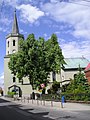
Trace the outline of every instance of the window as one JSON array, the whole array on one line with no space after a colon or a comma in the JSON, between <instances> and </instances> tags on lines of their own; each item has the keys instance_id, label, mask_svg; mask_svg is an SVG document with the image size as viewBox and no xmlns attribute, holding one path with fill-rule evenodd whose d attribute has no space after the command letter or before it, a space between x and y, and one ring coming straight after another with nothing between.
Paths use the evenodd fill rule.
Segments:
<instances>
[{"instance_id":1,"label":"window","mask_svg":"<svg viewBox=\"0 0 90 120\"><path fill-rule=\"evenodd\" d=\"M12 53L15 53L16 51L17 50L13 50Z\"/></svg>"},{"instance_id":2,"label":"window","mask_svg":"<svg viewBox=\"0 0 90 120\"><path fill-rule=\"evenodd\" d=\"M15 46L15 40L13 40L13 46Z\"/></svg>"},{"instance_id":3,"label":"window","mask_svg":"<svg viewBox=\"0 0 90 120\"><path fill-rule=\"evenodd\" d=\"M8 42L8 48L9 46L9 40Z\"/></svg>"},{"instance_id":4,"label":"window","mask_svg":"<svg viewBox=\"0 0 90 120\"><path fill-rule=\"evenodd\" d=\"M77 75L78 74L74 74L74 79L76 79Z\"/></svg>"},{"instance_id":5,"label":"window","mask_svg":"<svg viewBox=\"0 0 90 120\"><path fill-rule=\"evenodd\" d=\"M13 78L13 82L16 82L16 78L14 76Z\"/></svg>"},{"instance_id":6,"label":"window","mask_svg":"<svg viewBox=\"0 0 90 120\"><path fill-rule=\"evenodd\" d=\"M52 80L55 81L56 81L56 74L54 70L52 73Z\"/></svg>"},{"instance_id":7,"label":"window","mask_svg":"<svg viewBox=\"0 0 90 120\"><path fill-rule=\"evenodd\" d=\"M9 52L8 50L8 54L9 56Z\"/></svg>"}]
</instances>

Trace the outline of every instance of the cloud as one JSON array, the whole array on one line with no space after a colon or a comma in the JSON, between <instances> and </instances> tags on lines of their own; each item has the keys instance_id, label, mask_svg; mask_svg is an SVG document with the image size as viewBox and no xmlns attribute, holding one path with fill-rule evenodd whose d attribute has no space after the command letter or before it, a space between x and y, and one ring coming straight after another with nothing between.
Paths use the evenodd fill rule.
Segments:
<instances>
[{"instance_id":1,"label":"cloud","mask_svg":"<svg viewBox=\"0 0 90 120\"><path fill-rule=\"evenodd\" d=\"M60 34L60 31L56 31L55 34Z\"/></svg>"},{"instance_id":2,"label":"cloud","mask_svg":"<svg viewBox=\"0 0 90 120\"><path fill-rule=\"evenodd\" d=\"M8 29L3 27L0 27L0 32L7 32Z\"/></svg>"},{"instance_id":3,"label":"cloud","mask_svg":"<svg viewBox=\"0 0 90 120\"><path fill-rule=\"evenodd\" d=\"M79 37L90 38L90 20L89 22L90 18L90 7L86 6L83 5L87 5L87 3L83 1L79 1L81 2L76 2L77 4L70 3L64 2L53 2L49 3L51 2L45 4L41 6L42 9L46 14L48 16L52 19L57 22L61 22L69 24L73 26L74 30L73 29L72 34L76 37L81 36ZM82 5L79 4L84 4ZM55 0L57 1L59 0ZM88 29L88 33L87 31Z\"/></svg>"},{"instance_id":4,"label":"cloud","mask_svg":"<svg viewBox=\"0 0 90 120\"><path fill-rule=\"evenodd\" d=\"M4 73L1 73L0 76L0 87L2 87L3 89L4 81Z\"/></svg>"},{"instance_id":5,"label":"cloud","mask_svg":"<svg viewBox=\"0 0 90 120\"><path fill-rule=\"evenodd\" d=\"M20 28L21 29L19 29L21 34L29 34L27 32Z\"/></svg>"},{"instance_id":6,"label":"cloud","mask_svg":"<svg viewBox=\"0 0 90 120\"><path fill-rule=\"evenodd\" d=\"M22 20L23 18L23 22L29 23L33 23L41 17L44 16L44 12L40 11L40 9L36 7L32 6L28 4L27 5L23 4L17 7L18 10L20 10L21 14L21 16Z\"/></svg>"},{"instance_id":7,"label":"cloud","mask_svg":"<svg viewBox=\"0 0 90 120\"><path fill-rule=\"evenodd\" d=\"M10 21L6 16L2 15L0 21L0 23L2 23L7 26L11 23L11 19Z\"/></svg>"},{"instance_id":8,"label":"cloud","mask_svg":"<svg viewBox=\"0 0 90 120\"><path fill-rule=\"evenodd\" d=\"M15 7L18 3L19 0L6 0L4 1L2 0L2 4L5 5L9 5L13 7Z\"/></svg>"},{"instance_id":9,"label":"cloud","mask_svg":"<svg viewBox=\"0 0 90 120\"><path fill-rule=\"evenodd\" d=\"M74 36L78 37L82 36L81 37L89 39L90 37L90 30L81 29L83 30L79 29L81 30L77 30L72 33Z\"/></svg>"},{"instance_id":10,"label":"cloud","mask_svg":"<svg viewBox=\"0 0 90 120\"><path fill-rule=\"evenodd\" d=\"M77 41L73 41L66 43L66 42L62 40L61 45L59 46L61 46L64 57L68 57L66 58L71 57L79 57L83 56L87 58L89 61L90 59L90 46L89 48L90 41L83 41L79 42Z\"/></svg>"},{"instance_id":11,"label":"cloud","mask_svg":"<svg viewBox=\"0 0 90 120\"><path fill-rule=\"evenodd\" d=\"M51 3L55 3L59 2L59 0L50 0Z\"/></svg>"},{"instance_id":12,"label":"cloud","mask_svg":"<svg viewBox=\"0 0 90 120\"><path fill-rule=\"evenodd\" d=\"M29 4L35 3L38 1L36 0L32 1L34 0L7 0L3 1L5 0L0 0L0 5L2 5L2 7L7 6L11 6L9 7L15 8L20 5L22 4L26 4L31 3Z\"/></svg>"},{"instance_id":13,"label":"cloud","mask_svg":"<svg viewBox=\"0 0 90 120\"><path fill-rule=\"evenodd\" d=\"M8 32L9 30L8 29L11 22L11 21L12 20L7 17L3 15L2 15L0 19L0 32Z\"/></svg>"}]
</instances>

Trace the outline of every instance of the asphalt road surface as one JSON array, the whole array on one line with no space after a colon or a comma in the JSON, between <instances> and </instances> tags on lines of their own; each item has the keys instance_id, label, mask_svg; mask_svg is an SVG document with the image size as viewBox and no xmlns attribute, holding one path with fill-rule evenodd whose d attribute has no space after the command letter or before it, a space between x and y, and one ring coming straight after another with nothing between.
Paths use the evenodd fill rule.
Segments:
<instances>
[{"instance_id":1,"label":"asphalt road surface","mask_svg":"<svg viewBox=\"0 0 90 120\"><path fill-rule=\"evenodd\" d=\"M20 109L21 106L15 104L5 100L1 99L0 100L0 120L47 120L45 119L50 120L52 119L48 118L44 118L43 115L47 115L49 113L47 112L46 112L39 114L27 112L33 109L26 109L28 110L24 109L26 110Z\"/></svg>"},{"instance_id":2,"label":"asphalt road surface","mask_svg":"<svg viewBox=\"0 0 90 120\"><path fill-rule=\"evenodd\" d=\"M0 98L0 120L90 120L90 111L88 110L75 111L61 110L46 108L35 107L29 106L31 105L27 106L19 104L18 105L12 102L7 101Z\"/></svg>"}]
</instances>

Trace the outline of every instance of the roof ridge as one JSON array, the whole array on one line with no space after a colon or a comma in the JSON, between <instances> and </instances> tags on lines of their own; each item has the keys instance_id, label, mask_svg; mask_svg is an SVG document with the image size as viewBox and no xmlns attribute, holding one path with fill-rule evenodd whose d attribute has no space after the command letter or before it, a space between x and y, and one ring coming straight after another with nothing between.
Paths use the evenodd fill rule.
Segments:
<instances>
[{"instance_id":1,"label":"roof ridge","mask_svg":"<svg viewBox=\"0 0 90 120\"><path fill-rule=\"evenodd\" d=\"M63 58L66 59L85 59L89 61L87 58L83 57L70 57L68 58Z\"/></svg>"}]
</instances>

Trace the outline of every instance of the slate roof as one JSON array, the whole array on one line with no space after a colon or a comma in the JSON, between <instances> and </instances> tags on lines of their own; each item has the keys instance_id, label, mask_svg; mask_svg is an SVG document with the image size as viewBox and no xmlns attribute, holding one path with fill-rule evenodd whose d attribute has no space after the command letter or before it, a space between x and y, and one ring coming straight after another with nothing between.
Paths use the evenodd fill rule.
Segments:
<instances>
[{"instance_id":1,"label":"slate roof","mask_svg":"<svg viewBox=\"0 0 90 120\"><path fill-rule=\"evenodd\" d=\"M79 68L79 64L81 68L86 68L87 64L88 66L89 60L85 59L87 58L81 57L79 58L65 58L66 65L64 65L64 69L74 69Z\"/></svg>"},{"instance_id":2,"label":"slate roof","mask_svg":"<svg viewBox=\"0 0 90 120\"><path fill-rule=\"evenodd\" d=\"M12 29L12 34L19 34L19 30L18 25L16 14L16 9L14 12L14 19Z\"/></svg>"},{"instance_id":3,"label":"slate roof","mask_svg":"<svg viewBox=\"0 0 90 120\"><path fill-rule=\"evenodd\" d=\"M11 33L6 36L6 40L7 39L10 37L20 37L24 39L24 35L20 34L19 31L18 23L16 13L16 9L14 12L14 19L12 27L12 29Z\"/></svg>"}]
</instances>

